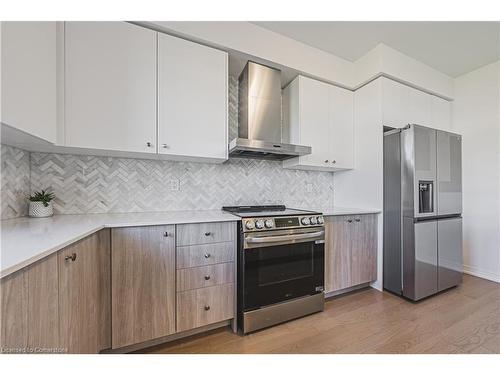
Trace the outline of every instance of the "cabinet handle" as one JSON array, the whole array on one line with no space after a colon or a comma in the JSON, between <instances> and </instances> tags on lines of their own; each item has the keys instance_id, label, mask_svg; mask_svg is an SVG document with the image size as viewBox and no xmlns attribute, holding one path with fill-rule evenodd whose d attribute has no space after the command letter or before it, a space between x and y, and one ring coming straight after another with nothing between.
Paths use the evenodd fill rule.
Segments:
<instances>
[{"instance_id":1,"label":"cabinet handle","mask_svg":"<svg viewBox=\"0 0 500 375\"><path fill-rule=\"evenodd\" d=\"M205 236L209 236L213 233L209 232L205 232L204 234Z\"/></svg>"},{"instance_id":2,"label":"cabinet handle","mask_svg":"<svg viewBox=\"0 0 500 375\"><path fill-rule=\"evenodd\" d=\"M208 275L207 275L203 278L208 281L208 279L209 281L211 277Z\"/></svg>"},{"instance_id":3,"label":"cabinet handle","mask_svg":"<svg viewBox=\"0 0 500 375\"><path fill-rule=\"evenodd\" d=\"M71 262L75 261L77 256L76 253L72 253L72 255L68 255L64 257L65 261L73 261Z\"/></svg>"},{"instance_id":4,"label":"cabinet handle","mask_svg":"<svg viewBox=\"0 0 500 375\"><path fill-rule=\"evenodd\" d=\"M356 222L360 222L360 219L358 218L355 219Z\"/></svg>"},{"instance_id":5,"label":"cabinet handle","mask_svg":"<svg viewBox=\"0 0 500 375\"><path fill-rule=\"evenodd\" d=\"M347 221L348 223L352 223L352 219L348 219Z\"/></svg>"},{"instance_id":6,"label":"cabinet handle","mask_svg":"<svg viewBox=\"0 0 500 375\"><path fill-rule=\"evenodd\" d=\"M168 147L168 145L166 144L162 144L162 148L167 149Z\"/></svg>"},{"instance_id":7,"label":"cabinet handle","mask_svg":"<svg viewBox=\"0 0 500 375\"><path fill-rule=\"evenodd\" d=\"M164 232L164 237L168 237L169 235L169 233L168 232Z\"/></svg>"},{"instance_id":8,"label":"cabinet handle","mask_svg":"<svg viewBox=\"0 0 500 375\"><path fill-rule=\"evenodd\" d=\"M323 162L327 163L329 162L329 161L328 159Z\"/></svg>"},{"instance_id":9,"label":"cabinet handle","mask_svg":"<svg viewBox=\"0 0 500 375\"><path fill-rule=\"evenodd\" d=\"M205 305L204 308L205 311L209 311L210 310L210 306L209 305Z\"/></svg>"},{"instance_id":10,"label":"cabinet handle","mask_svg":"<svg viewBox=\"0 0 500 375\"><path fill-rule=\"evenodd\" d=\"M336 160L333 160L332 163L335 164L336 164Z\"/></svg>"},{"instance_id":11,"label":"cabinet handle","mask_svg":"<svg viewBox=\"0 0 500 375\"><path fill-rule=\"evenodd\" d=\"M211 254L210 253L206 253L205 252L204 257L208 259L209 257L210 259Z\"/></svg>"},{"instance_id":12,"label":"cabinet handle","mask_svg":"<svg viewBox=\"0 0 500 375\"><path fill-rule=\"evenodd\" d=\"M147 147L152 147L152 143L150 142L145 143L147 144Z\"/></svg>"}]
</instances>

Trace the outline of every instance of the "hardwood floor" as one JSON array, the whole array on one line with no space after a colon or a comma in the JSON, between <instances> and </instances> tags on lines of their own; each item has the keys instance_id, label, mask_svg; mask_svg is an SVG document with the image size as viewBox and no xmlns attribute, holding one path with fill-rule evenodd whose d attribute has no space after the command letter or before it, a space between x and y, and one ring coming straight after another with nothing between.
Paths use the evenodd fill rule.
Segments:
<instances>
[{"instance_id":1,"label":"hardwood floor","mask_svg":"<svg viewBox=\"0 0 500 375\"><path fill-rule=\"evenodd\" d=\"M386 292L382 293L373 289L366 289L327 301L325 311L248 335L243 337L233 334L227 327L194 337L188 338L146 349L140 353L500 353L500 284L470 276L464 275L464 283L460 286L418 303L412 303Z\"/></svg>"}]
</instances>

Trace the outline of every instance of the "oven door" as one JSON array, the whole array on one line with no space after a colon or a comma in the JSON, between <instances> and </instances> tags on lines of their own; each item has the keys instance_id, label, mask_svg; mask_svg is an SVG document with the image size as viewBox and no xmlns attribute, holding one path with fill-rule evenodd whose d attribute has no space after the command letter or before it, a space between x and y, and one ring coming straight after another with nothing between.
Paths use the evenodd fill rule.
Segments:
<instances>
[{"instance_id":1,"label":"oven door","mask_svg":"<svg viewBox=\"0 0 500 375\"><path fill-rule=\"evenodd\" d=\"M243 272L244 276L243 285L243 311L248 311L292 299L322 292L324 288L324 227L302 229L280 230L256 233L248 233L244 235L243 254Z\"/></svg>"}]
</instances>

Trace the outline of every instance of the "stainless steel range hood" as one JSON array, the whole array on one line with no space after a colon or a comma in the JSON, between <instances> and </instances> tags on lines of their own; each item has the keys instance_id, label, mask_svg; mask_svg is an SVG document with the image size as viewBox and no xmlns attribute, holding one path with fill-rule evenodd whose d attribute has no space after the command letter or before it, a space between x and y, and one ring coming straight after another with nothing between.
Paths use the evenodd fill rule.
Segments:
<instances>
[{"instance_id":1,"label":"stainless steel range hood","mask_svg":"<svg viewBox=\"0 0 500 375\"><path fill-rule=\"evenodd\" d=\"M239 102L238 125L238 138L232 140L229 146L229 156L251 158L281 160L308 154L312 151L311 147L282 143L281 108L281 84L280 71L249 61L239 77Z\"/></svg>"}]
</instances>

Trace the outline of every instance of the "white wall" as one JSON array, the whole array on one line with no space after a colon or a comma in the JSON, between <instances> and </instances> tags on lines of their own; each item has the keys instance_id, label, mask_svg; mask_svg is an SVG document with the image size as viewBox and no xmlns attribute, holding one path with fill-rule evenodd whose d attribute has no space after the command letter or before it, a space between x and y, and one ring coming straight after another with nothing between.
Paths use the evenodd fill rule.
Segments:
<instances>
[{"instance_id":1,"label":"white wall","mask_svg":"<svg viewBox=\"0 0 500 375\"><path fill-rule=\"evenodd\" d=\"M452 128L463 135L463 225L464 247L464 271L471 274L500 282L500 61L458 77L455 81L455 100L453 106L453 119Z\"/></svg>"},{"instance_id":2,"label":"white wall","mask_svg":"<svg viewBox=\"0 0 500 375\"><path fill-rule=\"evenodd\" d=\"M382 101L381 78L371 82L356 91L354 97L354 109L355 163L355 169L348 171L335 173L334 184L334 202L335 206L383 209L383 137L382 114ZM381 212L378 222L378 247L377 280L372 286L382 291L383 279L383 217Z\"/></svg>"}]
</instances>

